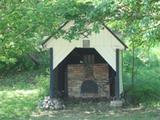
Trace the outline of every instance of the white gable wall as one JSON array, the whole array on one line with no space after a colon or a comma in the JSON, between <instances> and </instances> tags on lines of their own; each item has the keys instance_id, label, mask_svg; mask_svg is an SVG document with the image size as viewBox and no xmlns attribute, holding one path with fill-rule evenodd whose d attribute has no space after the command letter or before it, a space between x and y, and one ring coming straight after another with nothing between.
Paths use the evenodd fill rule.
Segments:
<instances>
[{"instance_id":1,"label":"white gable wall","mask_svg":"<svg viewBox=\"0 0 160 120\"><path fill-rule=\"evenodd\" d=\"M87 38L82 37L78 40L72 40L71 42L62 38L55 39L53 38L48 41L44 46L47 48L53 48L54 54L53 64L55 69L59 63L75 48L82 48L83 40L85 39L90 40L90 46L91 48L95 48L99 53L113 69L116 71L116 49L121 49L119 50L125 49L124 47L107 29L104 29L99 32L101 33L95 34L97 33L93 33Z\"/></svg>"},{"instance_id":2,"label":"white gable wall","mask_svg":"<svg viewBox=\"0 0 160 120\"><path fill-rule=\"evenodd\" d=\"M121 49L119 50L125 49L124 47L107 29L102 29L104 30L101 30L99 34L94 33L90 36L89 37L88 39L90 40L90 46L96 49L111 67L116 71L116 49Z\"/></svg>"},{"instance_id":3,"label":"white gable wall","mask_svg":"<svg viewBox=\"0 0 160 120\"><path fill-rule=\"evenodd\" d=\"M76 47L82 47L81 42L80 40L75 40L71 42L70 42L67 40L65 40L61 38L60 38L56 40L55 39L51 39L47 42L46 47L49 48L53 48L53 55L54 53L53 58L53 65L54 63L53 69L57 67L59 63L61 63L70 52Z\"/></svg>"}]
</instances>

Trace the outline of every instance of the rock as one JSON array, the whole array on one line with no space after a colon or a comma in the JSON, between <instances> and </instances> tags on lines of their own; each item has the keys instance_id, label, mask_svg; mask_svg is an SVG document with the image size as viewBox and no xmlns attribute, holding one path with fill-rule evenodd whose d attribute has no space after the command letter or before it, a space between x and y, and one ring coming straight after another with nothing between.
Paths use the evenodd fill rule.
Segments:
<instances>
[{"instance_id":1,"label":"rock","mask_svg":"<svg viewBox=\"0 0 160 120\"><path fill-rule=\"evenodd\" d=\"M66 108L65 107L65 106L60 99L55 98L51 98L48 96L43 99L45 100L40 101L38 105L39 108L46 110L58 110Z\"/></svg>"},{"instance_id":2,"label":"rock","mask_svg":"<svg viewBox=\"0 0 160 120\"><path fill-rule=\"evenodd\" d=\"M123 101L121 100L113 100L110 102L110 106L113 107L122 107L123 103Z\"/></svg>"}]
</instances>

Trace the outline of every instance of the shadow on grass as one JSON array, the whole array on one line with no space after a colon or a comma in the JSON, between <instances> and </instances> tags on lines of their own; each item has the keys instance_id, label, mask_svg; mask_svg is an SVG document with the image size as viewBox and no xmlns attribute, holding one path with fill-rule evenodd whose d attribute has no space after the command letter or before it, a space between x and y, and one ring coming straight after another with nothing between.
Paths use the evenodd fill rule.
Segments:
<instances>
[{"instance_id":1,"label":"shadow on grass","mask_svg":"<svg viewBox=\"0 0 160 120\"><path fill-rule=\"evenodd\" d=\"M45 76L47 75L43 75L41 70L36 70L38 71L29 71L11 74L7 74L7 76L0 76L0 120L29 120L30 116L31 115L33 111L35 111L38 101L41 98L40 93L43 95L42 93L43 87L45 91L46 90L45 81L48 85L48 77ZM38 83L41 82L43 83Z\"/></svg>"},{"instance_id":2,"label":"shadow on grass","mask_svg":"<svg viewBox=\"0 0 160 120\"><path fill-rule=\"evenodd\" d=\"M35 107L37 104L38 95L37 94L38 91L36 89L34 90L6 90L0 91L0 120L16 120L20 119L21 120L29 118L30 115L33 109L35 109Z\"/></svg>"},{"instance_id":3,"label":"shadow on grass","mask_svg":"<svg viewBox=\"0 0 160 120\"><path fill-rule=\"evenodd\" d=\"M160 110L151 108L149 109L145 108L141 106L136 107L118 108L116 108L110 107L108 102L81 102L77 103L68 103L67 106L65 110L55 111L38 111L32 114L31 120L159 120L160 118L160 113L159 115Z\"/></svg>"}]
</instances>

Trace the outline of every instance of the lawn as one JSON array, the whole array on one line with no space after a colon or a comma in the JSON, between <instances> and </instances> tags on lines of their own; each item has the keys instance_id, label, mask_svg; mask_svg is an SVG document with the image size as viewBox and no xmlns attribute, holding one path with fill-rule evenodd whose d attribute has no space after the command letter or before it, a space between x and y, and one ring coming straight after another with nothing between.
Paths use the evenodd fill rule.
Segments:
<instances>
[{"instance_id":1,"label":"lawn","mask_svg":"<svg viewBox=\"0 0 160 120\"><path fill-rule=\"evenodd\" d=\"M0 120L107 120L105 119L112 120L159 120L160 118L160 108L157 107L153 108L144 107L140 106L135 107L112 108L110 107L108 102L103 101L99 102L66 102L66 106L65 110L53 111L45 111L37 109L38 97L38 89L22 90L24 89L18 90L12 90L6 89L8 90L1 90L0 93Z\"/></svg>"},{"instance_id":2,"label":"lawn","mask_svg":"<svg viewBox=\"0 0 160 120\"><path fill-rule=\"evenodd\" d=\"M35 89L31 90L4 90L0 91L0 120L10 120L8 119L16 120L20 119L21 120L25 119L27 120L27 119L35 108L36 107L37 97L38 99L37 94L37 90Z\"/></svg>"},{"instance_id":3,"label":"lawn","mask_svg":"<svg viewBox=\"0 0 160 120\"><path fill-rule=\"evenodd\" d=\"M46 87L49 82L48 81L49 78L44 75L40 75L38 70L35 74L35 72L26 72L18 74L5 77L1 77L0 80L1 84L0 85L0 120L108 120L160 120L160 104L157 103L152 106L147 106L143 105L139 106L130 106L119 108L113 108L109 106L109 102L105 101L65 101L66 108L64 110L54 111L44 111L37 108L38 101L45 95L47 94L46 89L48 92L48 88Z\"/></svg>"},{"instance_id":4,"label":"lawn","mask_svg":"<svg viewBox=\"0 0 160 120\"><path fill-rule=\"evenodd\" d=\"M22 73L17 73L16 75L12 74L6 75L5 77L1 76L0 77L0 120L28 120L30 116L35 109L37 105L39 97L39 91L38 87L35 86L35 80L34 80L37 73L38 72L24 72Z\"/></svg>"},{"instance_id":5,"label":"lawn","mask_svg":"<svg viewBox=\"0 0 160 120\"><path fill-rule=\"evenodd\" d=\"M74 104L69 104L65 110L57 111L52 111L48 112L44 111L40 111L32 114L31 120L160 120L160 109L156 108L146 108L139 106L141 107L136 107L118 108L110 108L107 102L88 102L90 103L83 102L72 105Z\"/></svg>"}]
</instances>

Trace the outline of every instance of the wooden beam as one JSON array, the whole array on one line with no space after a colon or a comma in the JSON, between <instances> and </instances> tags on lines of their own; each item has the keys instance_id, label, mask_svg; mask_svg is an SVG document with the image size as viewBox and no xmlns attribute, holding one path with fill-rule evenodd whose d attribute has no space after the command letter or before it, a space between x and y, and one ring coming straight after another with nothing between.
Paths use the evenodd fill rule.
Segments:
<instances>
[{"instance_id":1,"label":"wooden beam","mask_svg":"<svg viewBox=\"0 0 160 120\"><path fill-rule=\"evenodd\" d=\"M116 99L119 99L120 98L120 94L118 93L120 93L119 82L119 76L120 78L119 73L119 68L120 64L119 60L120 54L120 50L118 49L116 49L116 72L115 85L115 95Z\"/></svg>"},{"instance_id":2,"label":"wooden beam","mask_svg":"<svg viewBox=\"0 0 160 120\"><path fill-rule=\"evenodd\" d=\"M64 81L63 76L64 76L63 73L64 75L63 71L64 73L63 68L63 63L60 63L58 67L58 90L59 96L62 96L63 86L62 88L63 84L63 79Z\"/></svg>"},{"instance_id":3,"label":"wooden beam","mask_svg":"<svg viewBox=\"0 0 160 120\"><path fill-rule=\"evenodd\" d=\"M55 95L54 94L54 76L53 63L53 48L50 48L50 96L52 99Z\"/></svg>"},{"instance_id":4,"label":"wooden beam","mask_svg":"<svg viewBox=\"0 0 160 120\"><path fill-rule=\"evenodd\" d=\"M111 66L109 66L109 75L110 89L110 96L113 97L115 96L115 82L116 70L115 72Z\"/></svg>"},{"instance_id":5,"label":"wooden beam","mask_svg":"<svg viewBox=\"0 0 160 120\"><path fill-rule=\"evenodd\" d=\"M67 98L68 97L68 76L67 76L67 73L68 73L68 68L67 68L67 65L65 65L65 75L64 75L65 76L65 79L64 79L64 97L66 97ZM66 63L65 63L66 64Z\"/></svg>"}]
</instances>

